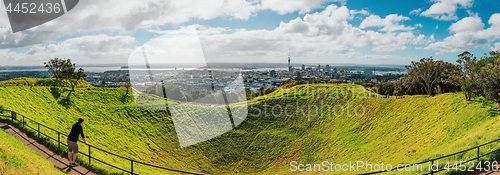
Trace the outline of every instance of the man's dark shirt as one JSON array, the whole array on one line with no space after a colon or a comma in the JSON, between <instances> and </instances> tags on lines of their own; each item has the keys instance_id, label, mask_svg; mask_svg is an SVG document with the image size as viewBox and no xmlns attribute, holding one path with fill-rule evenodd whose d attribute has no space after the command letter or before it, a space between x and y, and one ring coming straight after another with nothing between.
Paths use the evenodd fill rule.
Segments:
<instances>
[{"instance_id":1,"label":"man's dark shirt","mask_svg":"<svg viewBox=\"0 0 500 175\"><path fill-rule=\"evenodd\" d=\"M77 142L78 140L79 135L81 134L82 138L85 138L83 131L83 129L81 125L77 122L78 123L75 123L72 127L71 131L68 137L68 141L69 140L73 142Z\"/></svg>"}]
</instances>

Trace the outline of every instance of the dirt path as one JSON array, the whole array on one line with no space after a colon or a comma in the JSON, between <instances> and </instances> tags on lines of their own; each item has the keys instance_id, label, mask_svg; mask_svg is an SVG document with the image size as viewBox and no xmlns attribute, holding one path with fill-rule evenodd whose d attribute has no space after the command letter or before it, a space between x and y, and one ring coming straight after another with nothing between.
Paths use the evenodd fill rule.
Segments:
<instances>
[{"instance_id":1,"label":"dirt path","mask_svg":"<svg viewBox=\"0 0 500 175\"><path fill-rule=\"evenodd\" d=\"M465 175L500 175L500 170L498 171L487 171L477 172L473 172Z\"/></svg>"},{"instance_id":2,"label":"dirt path","mask_svg":"<svg viewBox=\"0 0 500 175\"><path fill-rule=\"evenodd\" d=\"M81 166L71 167L69 165L69 161L66 156L62 156L55 153L43 145L40 144L35 140L29 137L18 129L11 125L4 123L0 122L0 127L12 135L20 140L25 144L49 160L57 166L65 170L71 174L76 175L97 175L86 168Z\"/></svg>"},{"instance_id":3,"label":"dirt path","mask_svg":"<svg viewBox=\"0 0 500 175\"><path fill-rule=\"evenodd\" d=\"M464 174L466 175L500 175L500 172L498 171L490 171L484 172L484 171L482 172L474 172Z\"/></svg>"}]
</instances>

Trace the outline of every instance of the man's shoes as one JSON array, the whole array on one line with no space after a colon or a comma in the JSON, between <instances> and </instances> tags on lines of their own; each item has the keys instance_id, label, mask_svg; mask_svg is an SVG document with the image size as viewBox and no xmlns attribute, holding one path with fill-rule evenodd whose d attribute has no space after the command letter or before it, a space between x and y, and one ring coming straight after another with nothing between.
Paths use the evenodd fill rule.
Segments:
<instances>
[{"instance_id":1,"label":"man's shoes","mask_svg":"<svg viewBox=\"0 0 500 175\"><path fill-rule=\"evenodd\" d=\"M74 167L72 166L77 166L73 164L75 163L71 162L70 161L69 166Z\"/></svg>"},{"instance_id":2,"label":"man's shoes","mask_svg":"<svg viewBox=\"0 0 500 175\"><path fill-rule=\"evenodd\" d=\"M76 162L73 163L74 166L78 166L79 164Z\"/></svg>"}]
</instances>

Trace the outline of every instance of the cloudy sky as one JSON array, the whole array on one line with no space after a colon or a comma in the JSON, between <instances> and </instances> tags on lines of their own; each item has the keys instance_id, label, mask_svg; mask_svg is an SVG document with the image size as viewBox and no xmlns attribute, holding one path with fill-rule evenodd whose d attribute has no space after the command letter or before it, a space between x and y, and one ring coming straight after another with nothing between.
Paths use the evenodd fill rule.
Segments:
<instances>
[{"instance_id":1,"label":"cloudy sky","mask_svg":"<svg viewBox=\"0 0 500 175\"><path fill-rule=\"evenodd\" d=\"M364 64L385 64L404 65L424 57L430 57L455 63L458 54L466 50L480 56L492 50L500 49L500 1L482 0L427 0L419 1L383 0L203 0L141 0L134 1L112 0L81 0L76 7L61 17L36 27L13 34L3 3L0 12L0 66L25 65L41 65L46 61L54 57L71 59L78 64L105 64L118 63L126 65L129 56L135 49L153 39L187 28L196 28L204 56L211 62L285 62L289 54L295 63Z\"/></svg>"}]
</instances>

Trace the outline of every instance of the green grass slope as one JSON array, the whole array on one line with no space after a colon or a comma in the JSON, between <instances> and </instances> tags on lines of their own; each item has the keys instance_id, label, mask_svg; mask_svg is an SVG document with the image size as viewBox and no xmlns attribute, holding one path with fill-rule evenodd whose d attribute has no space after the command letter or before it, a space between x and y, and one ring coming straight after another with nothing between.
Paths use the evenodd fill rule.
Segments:
<instances>
[{"instance_id":1,"label":"green grass slope","mask_svg":"<svg viewBox=\"0 0 500 175\"><path fill-rule=\"evenodd\" d=\"M57 80L54 78L32 78L20 77L18 78L11 79L4 81L0 81L0 85L9 87L14 86L31 86L29 85L36 86L59 86L63 87L69 85L68 80ZM76 87L82 88L86 88L90 86L88 83L83 80L79 80L76 84Z\"/></svg>"},{"instance_id":2,"label":"green grass slope","mask_svg":"<svg viewBox=\"0 0 500 175\"><path fill-rule=\"evenodd\" d=\"M52 175L66 174L65 172L57 167L44 157L27 146L21 141L14 137L4 130L0 128L0 174L18 175L27 174L54 174Z\"/></svg>"},{"instance_id":3,"label":"green grass slope","mask_svg":"<svg viewBox=\"0 0 500 175\"><path fill-rule=\"evenodd\" d=\"M349 163L349 161L367 161L371 163L411 163L429 159L475 146L500 137L500 124L497 110L492 102L478 99L465 103L462 94L442 94L434 96L408 96L403 99L390 98L386 99L376 98L377 94L371 92L360 86L347 84L320 84L316 85L302 85L278 91L249 101L249 115L244 122L232 130L215 138L202 143L184 148L180 148L172 118L164 111L151 111L140 109L135 105L132 94L125 96L125 88L103 88L79 89L70 95L66 88L48 87L14 87L0 88L0 105L26 115L58 130L69 132L71 125L80 117L85 118L84 130L90 143L124 156L167 167L191 171L201 171L214 174L287 174L295 172L290 171L290 161L296 161L301 163L318 164L324 161L339 163ZM126 169L130 169L130 163L93 150L92 155ZM169 172L134 164L134 171L143 174L164 174ZM93 161L92 166L107 173L118 173L119 171ZM462 160L474 156L472 152L456 156L449 160ZM191 106L183 108L188 113L199 110L204 107ZM480 150L484 152L500 147L500 145L493 145ZM353 172L338 172L334 174L353 174ZM82 150L87 150L85 145Z\"/></svg>"}]
</instances>

